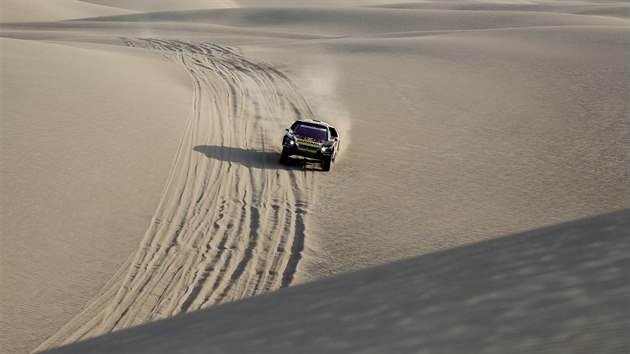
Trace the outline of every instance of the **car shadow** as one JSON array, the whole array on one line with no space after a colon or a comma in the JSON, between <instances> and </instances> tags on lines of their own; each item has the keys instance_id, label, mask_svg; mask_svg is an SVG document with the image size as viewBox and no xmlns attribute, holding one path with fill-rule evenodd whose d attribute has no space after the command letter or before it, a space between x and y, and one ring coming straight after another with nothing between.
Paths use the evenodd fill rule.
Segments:
<instances>
[{"instance_id":1,"label":"car shadow","mask_svg":"<svg viewBox=\"0 0 630 354\"><path fill-rule=\"evenodd\" d=\"M271 151L265 151L254 149L245 149L233 147L208 145L199 145L192 148L195 151L203 154L208 158L220 161L239 164L249 168L266 169L294 169L321 170L321 163L314 161L301 158L290 158L286 165L279 162L280 157L280 153Z\"/></svg>"}]
</instances>

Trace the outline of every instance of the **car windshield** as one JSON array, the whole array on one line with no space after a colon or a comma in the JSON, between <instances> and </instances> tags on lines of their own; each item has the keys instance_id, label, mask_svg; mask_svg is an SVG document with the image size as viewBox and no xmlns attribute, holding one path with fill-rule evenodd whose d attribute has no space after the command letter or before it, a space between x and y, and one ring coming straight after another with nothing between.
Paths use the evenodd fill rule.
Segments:
<instances>
[{"instance_id":1,"label":"car windshield","mask_svg":"<svg viewBox=\"0 0 630 354\"><path fill-rule=\"evenodd\" d=\"M302 124L296 129L294 134L299 137L307 139L312 139L320 141L326 141L328 138L327 129L323 127L319 127L308 125Z\"/></svg>"}]
</instances>

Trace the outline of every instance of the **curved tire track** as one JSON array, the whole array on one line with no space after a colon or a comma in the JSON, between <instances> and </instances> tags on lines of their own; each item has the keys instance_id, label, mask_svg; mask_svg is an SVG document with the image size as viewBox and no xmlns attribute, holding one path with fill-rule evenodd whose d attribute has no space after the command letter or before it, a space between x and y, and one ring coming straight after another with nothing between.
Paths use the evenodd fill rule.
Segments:
<instances>
[{"instance_id":1,"label":"curved tire track","mask_svg":"<svg viewBox=\"0 0 630 354\"><path fill-rule=\"evenodd\" d=\"M56 334L38 347L37 351L189 311L273 290L291 283L304 246L305 223L304 218L313 188L312 176L304 171L285 169L278 164L278 153L271 148L282 128L295 119L312 116L311 110L295 85L282 73L266 65L247 59L233 48L211 44L195 44L181 41L149 39L124 39L125 44L150 49L180 65L189 73L193 83L192 109L183 134L160 202L138 250L96 297L71 321Z\"/></svg>"}]
</instances>

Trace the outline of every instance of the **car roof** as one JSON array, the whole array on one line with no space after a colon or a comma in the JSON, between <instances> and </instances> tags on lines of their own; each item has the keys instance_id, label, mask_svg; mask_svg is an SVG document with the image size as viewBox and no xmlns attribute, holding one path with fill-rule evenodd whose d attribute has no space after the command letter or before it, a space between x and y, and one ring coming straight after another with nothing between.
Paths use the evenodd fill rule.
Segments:
<instances>
[{"instance_id":1,"label":"car roof","mask_svg":"<svg viewBox=\"0 0 630 354\"><path fill-rule=\"evenodd\" d=\"M309 123L315 125L319 125L334 129L335 128L331 125L325 122L319 120L309 119L300 119L299 121L303 123Z\"/></svg>"}]
</instances>

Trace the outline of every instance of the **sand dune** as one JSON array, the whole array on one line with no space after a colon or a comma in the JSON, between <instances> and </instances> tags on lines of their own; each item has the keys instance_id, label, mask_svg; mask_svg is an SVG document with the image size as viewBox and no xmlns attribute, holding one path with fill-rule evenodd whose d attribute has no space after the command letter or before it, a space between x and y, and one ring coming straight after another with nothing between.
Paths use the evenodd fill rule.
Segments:
<instances>
[{"instance_id":1,"label":"sand dune","mask_svg":"<svg viewBox=\"0 0 630 354\"><path fill-rule=\"evenodd\" d=\"M627 18L630 14L630 6L624 1L611 1L595 2L573 1L505 1L487 2L486 1L434 1L412 2L374 5L374 7L401 9L416 9L414 10L429 9L434 10L438 9L445 10L468 11L517 11L585 14L609 16Z\"/></svg>"},{"instance_id":2,"label":"sand dune","mask_svg":"<svg viewBox=\"0 0 630 354\"><path fill-rule=\"evenodd\" d=\"M627 27L572 26L492 30L428 35L413 33L409 37L387 34L382 38L351 38L245 47L253 55L281 64L305 79L296 81L300 87L307 87L311 77L322 71L331 71L338 85L325 102L343 102L351 123L351 145L334 174L320 178L324 203L310 214L316 219L326 220L316 240L320 245L317 258L311 257L304 266L304 276L311 279L476 241L495 235L510 233L590 215L596 210L610 211L628 206L630 195L628 190L630 127L627 120L628 104ZM357 208L361 214L375 217L354 218Z\"/></svg>"},{"instance_id":3,"label":"sand dune","mask_svg":"<svg viewBox=\"0 0 630 354\"><path fill-rule=\"evenodd\" d=\"M100 5L144 12L179 11L195 9L195 10L206 9L227 8L238 7L237 2L233 0L191 0L169 1L141 0L84 0L84 2Z\"/></svg>"},{"instance_id":4,"label":"sand dune","mask_svg":"<svg viewBox=\"0 0 630 354\"><path fill-rule=\"evenodd\" d=\"M129 250L137 247L138 235L143 233L158 201L188 110L192 89L185 74L157 56L125 48L88 45L81 47L6 39L2 39L2 154L1 158L2 184L2 228L1 267L2 341L3 352L24 352L33 348L33 342L43 340L77 313L112 276L129 255ZM154 108L155 101L164 102L164 107ZM156 78L158 82L146 81L147 77Z\"/></svg>"},{"instance_id":5,"label":"sand dune","mask_svg":"<svg viewBox=\"0 0 630 354\"><path fill-rule=\"evenodd\" d=\"M627 3L611 2L442 1L438 2L363 1L323 2L298 1L164 2L96 0L88 2L58 2L60 14L46 10L54 4L3 2L0 35L2 39L3 198L2 241L2 299L2 351L19 353L59 345L327 276L427 254L533 228L630 207L630 149ZM330 174L310 165L278 166L279 140L285 127L297 117L318 117L337 125L342 135L342 153ZM393 284L377 297L401 301L395 295L403 282L388 272ZM309 289L324 302L335 297L315 283ZM457 333L455 321L472 321L476 317L449 316L444 325ZM438 278L445 287L459 278L447 271ZM551 273L560 280L577 263L558 262L565 273ZM546 297L547 290L534 286L527 297ZM519 245L537 248L541 239L533 236ZM603 314L613 316L605 300L598 299ZM387 309L374 315L387 319ZM538 285L536 277L522 279Z\"/></svg>"},{"instance_id":6,"label":"sand dune","mask_svg":"<svg viewBox=\"0 0 630 354\"><path fill-rule=\"evenodd\" d=\"M0 22L22 22L45 21L56 21L87 17L116 15L132 13L133 11L126 10L114 7L91 4L82 1L74 0L57 0L53 1L39 0L30 0L26 1L20 0L5 0L0 3Z\"/></svg>"},{"instance_id":7,"label":"sand dune","mask_svg":"<svg viewBox=\"0 0 630 354\"><path fill-rule=\"evenodd\" d=\"M535 12L524 16L521 12L499 11L452 11L442 10L410 11L402 9L344 8L340 9L336 8L240 8L238 9L228 9L193 11L178 11L101 17L95 20L102 21L125 22L193 22L208 23L234 27L250 27L271 30L289 30L307 34L346 36L353 35L367 35L375 33L419 31L455 31L523 27L598 25L610 25L623 26L628 24L626 20L615 18L583 16L567 14Z\"/></svg>"},{"instance_id":8,"label":"sand dune","mask_svg":"<svg viewBox=\"0 0 630 354\"><path fill-rule=\"evenodd\" d=\"M626 337L630 303L630 291L627 280L630 258L628 250L630 211L626 211L569 223L402 261L284 290L271 294L161 321L54 350L47 353L180 353L203 352L240 353L258 352L289 353L408 353L415 352L464 353L624 353L630 346L630 339Z\"/></svg>"},{"instance_id":9,"label":"sand dune","mask_svg":"<svg viewBox=\"0 0 630 354\"><path fill-rule=\"evenodd\" d=\"M128 40L127 45L148 47L183 66L191 77L195 91L192 110L158 209L137 253L112 282L83 312L43 345L40 349L65 343L228 301L262 293L291 284L304 244L305 222L302 216L309 203L312 176L276 168L278 150L267 132L280 133L284 127L299 117L310 117L312 113L294 85L282 73L243 57L229 47L160 40L134 41Z\"/></svg>"}]
</instances>

